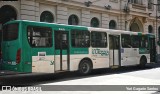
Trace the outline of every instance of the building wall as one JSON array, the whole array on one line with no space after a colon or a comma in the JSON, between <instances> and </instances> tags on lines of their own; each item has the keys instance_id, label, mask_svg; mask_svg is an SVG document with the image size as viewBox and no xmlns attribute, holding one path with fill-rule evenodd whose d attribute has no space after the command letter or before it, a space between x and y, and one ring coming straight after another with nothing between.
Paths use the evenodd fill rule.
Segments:
<instances>
[{"instance_id":1,"label":"building wall","mask_svg":"<svg viewBox=\"0 0 160 94\"><path fill-rule=\"evenodd\" d=\"M156 6L153 6L153 9L149 9L147 8L148 4L148 0L141 0L143 1L142 5L140 5L128 3L128 0L21 0L17 1L0 1L0 7L4 6L5 5L10 5L14 7L18 14L17 19L23 20L27 20L40 21L40 16L43 11L48 11L52 13L54 17L54 21L55 23L59 23L68 24L68 19L71 14L76 14L79 20L79 24L78 25L86 26L90 26L90 22L93 17L94 17L98 18L99 22L99 27L105 28L109 28L109 22L113 19L116 23L116 29L126 30L130 30L130 26L132 22L136 22L138 20L142 25L142 30L144 30L140 32L148 32L148 27L149 25L153 26L153 33L157 34L156 33L156 22L155 18L156 14ZM85 6L85 2L88 2L86 1L91 1L92 3L89 7ZM125 6L129 6L130 12L124 12ZM111 10L106 9L105 6L109 6L107 5L111 6ZM157 29L160 25L160 20L158 20ZM157 0L153 0L153 3L157 4ZM157 45L158 53L160 53L159 48ZM158 12L158 15L160 15L160 12ZM135 17L137 19L134 21Z\"/></svg>"}]
</instances>

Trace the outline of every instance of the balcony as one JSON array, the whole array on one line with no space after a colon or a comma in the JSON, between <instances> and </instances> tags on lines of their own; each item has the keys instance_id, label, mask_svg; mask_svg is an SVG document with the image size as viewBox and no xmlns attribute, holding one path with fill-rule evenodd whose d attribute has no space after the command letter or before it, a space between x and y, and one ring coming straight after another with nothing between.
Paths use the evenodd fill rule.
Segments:
<instances>
[{"instance_id":1,"label":"balcony","mask_svg":"<svg viewBox=\"0 0 160 94\"><path fill-rule=\"evenodd\" d=\"M134 9L138 9L141 10L146 11L146 7L147 8L145 5L141 4L132 4L132 8Z\"/></svg>"},{"instance_id":2,"label":"balcony","mask_svg":"<svg viewBox=\"0 0 160 94\"><path fill-rule=\"evenodd\" d=\"M130 5L128 6L131 12L138 12L143 13L147 13L148 9L149 8L145 6L147 5L136 3L130 3L132 4L128 4Z\"/></svg>"}]
</instances>

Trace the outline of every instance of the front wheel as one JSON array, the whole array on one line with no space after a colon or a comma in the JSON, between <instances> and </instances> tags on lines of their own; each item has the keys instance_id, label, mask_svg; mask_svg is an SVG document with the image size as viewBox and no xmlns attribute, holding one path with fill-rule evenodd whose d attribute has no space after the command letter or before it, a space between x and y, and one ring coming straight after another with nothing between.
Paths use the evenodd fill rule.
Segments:
<instances>
[{"instance_id":1,"label":"front wheel","mask_svg":"<svg viewBox=\"0 0 160 94\"><path fill-rule=\"evenodd\" d=\"M80 62L79 69L79 73L82 75L86 75L90 73L91 73L92 67L91 62L87 60L83 60Z\"/></svg>"}]
</instances>

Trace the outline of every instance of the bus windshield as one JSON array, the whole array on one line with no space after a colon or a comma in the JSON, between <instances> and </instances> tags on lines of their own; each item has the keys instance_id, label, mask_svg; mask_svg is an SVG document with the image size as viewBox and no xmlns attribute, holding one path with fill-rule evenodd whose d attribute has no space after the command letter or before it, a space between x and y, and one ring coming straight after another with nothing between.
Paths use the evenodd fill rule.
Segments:
<instances>
[{"instance_id":1,"label":"bus windshield","mask_svg":"<svg viewBox=\"0 0 160 94\"><path fill-rule=\"evenodd\" d=\"M16 40L18 37L18 23L13 23L15 24L9 24L4 26L3 29L3 41L9 41Z\"/></svg>"}]
</instances>

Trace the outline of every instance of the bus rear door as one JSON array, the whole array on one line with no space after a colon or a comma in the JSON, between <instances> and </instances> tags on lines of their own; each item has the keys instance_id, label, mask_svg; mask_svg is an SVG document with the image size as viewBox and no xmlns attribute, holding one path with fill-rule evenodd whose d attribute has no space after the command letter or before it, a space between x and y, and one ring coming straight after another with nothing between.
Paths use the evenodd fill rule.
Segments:
<instances>
[{"instance_id":1,"label":"bus rear door","mask_svg":"<svg viewBox=\"0 0 160 94\"><path fill-rule=\"evenodd\" d=\"M120 51L120 36L118 35L109 35L109 55L110 59L109 57L110 61L109 59L110 65L110 67L116 66L120 66L120 60L121 56Z\"/></svg>"},{"instance_id":2,"label":"bus rear door","mask_svg":"<svg viewBox=\"0 0 160 94\"><path fill-rule=\"evenodd\" d=\"M60 31L58 30L54 32L55 38L55 71L58 71L56 72L61 71L68 71L69 69L69 35L67 31Z\"/></svg>"},{"instance_id":3,"label":"bus rear door","mask_svg":"<svg viewBox=\"0 0 160 94\"><path fill-rule=\"evenodd\" d=\"M36 26L28 24L30 25L26 26L27 33L23 33L23 38L22 36L23 44L22 51L23 55L22 56L23 68L25 72L29 72L44 73L54 73L54 49L53 42L52 29L50 27L44 26Z\"/></svg>"}]
</instances>

